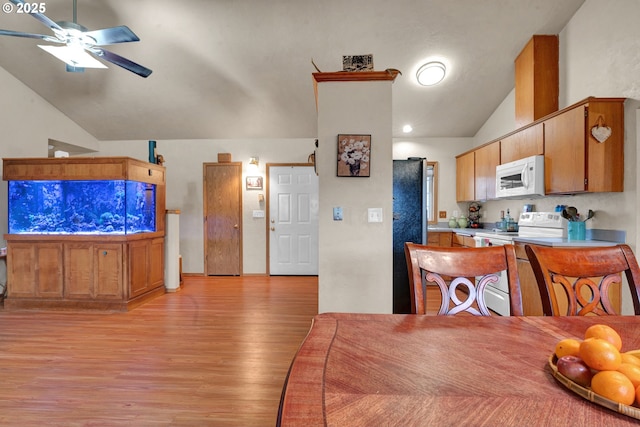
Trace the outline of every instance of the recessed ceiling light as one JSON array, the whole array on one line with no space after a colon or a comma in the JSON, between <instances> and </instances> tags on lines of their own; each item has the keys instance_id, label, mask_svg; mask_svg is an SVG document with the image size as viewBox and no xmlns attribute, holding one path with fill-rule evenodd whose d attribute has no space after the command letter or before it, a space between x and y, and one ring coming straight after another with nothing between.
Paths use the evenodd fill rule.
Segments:
<instances>
[{"instance_id":1,"label":"recessed ceiling light","mask_svg":"<svg viewBox=\"0 0 640 427\"><path fill-rule=\"evenodd\" d=\"M407 124L408 125L404 125L402 130L403 130L404 133L408 133L412 132L413 129L412 126Z\"/></svg>"},{"instance_id":2,"label":"recessed ceiling light","mask_svg":"<svg viewBox=\"0 0 640 427\"><path fill-rule=\"evenodd\" d=\"M443 80L445 76L446 72L446 66L441 62L436 61L432 61L425 64L420 67L417 71L416 76L418 83L424 86L429 86L437 84Z\"/></svg>"}]
</instances>

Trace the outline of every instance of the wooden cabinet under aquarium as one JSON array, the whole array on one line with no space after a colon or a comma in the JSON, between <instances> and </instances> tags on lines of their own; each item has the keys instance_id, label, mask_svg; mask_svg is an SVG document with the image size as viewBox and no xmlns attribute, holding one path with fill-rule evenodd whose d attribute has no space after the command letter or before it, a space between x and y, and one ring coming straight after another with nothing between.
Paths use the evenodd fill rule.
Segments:
<instances>
[{"instance_id":1,"label":"wooden cabinet under aquarium","mask_svg":"<svg viewBox=\"0 0 640 427\"><path fill-rule=\"evenodd\" d=\"M164 282L165 190L165 167L125 157L73 157L69 158L37 158L3 159L3 179L8 182L8 234L4 235L7 242L7 297L4 302L5 308L129 310L165 292Z\"/></svg>"}]
</instances>

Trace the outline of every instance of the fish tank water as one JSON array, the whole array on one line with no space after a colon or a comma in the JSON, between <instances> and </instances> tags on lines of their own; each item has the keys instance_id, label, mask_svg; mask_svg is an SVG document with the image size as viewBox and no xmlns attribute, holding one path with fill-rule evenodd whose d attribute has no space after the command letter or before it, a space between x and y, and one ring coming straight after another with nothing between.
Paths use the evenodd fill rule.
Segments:
<instances>
[{"instance_id":1,"label":"fish tank water","mask_svg":"<svg viewBox=\"0 0 640 427\"><path fill-rule=\"evenodd\" d=\"M8 230L10 234L76 234L121 235L156 231L155 206L155 184L124 180L17 180L8 182Z\"/></svg>"}]
</instances>

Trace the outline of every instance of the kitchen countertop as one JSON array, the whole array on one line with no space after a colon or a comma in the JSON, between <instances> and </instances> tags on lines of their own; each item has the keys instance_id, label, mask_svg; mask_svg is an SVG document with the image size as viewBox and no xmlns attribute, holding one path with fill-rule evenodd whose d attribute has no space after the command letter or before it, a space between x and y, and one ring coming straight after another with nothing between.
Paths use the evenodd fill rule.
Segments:
<instances>
[{"instance_id":1,"label":"kitchen countertop","mask_svg":"<svg viewBox=\"0 0 640 427\"><path fill-rule=\"evenodd\" d=\"M516 242L535 244L546 246L559 247L585 247L608 246L613 246L623 242L618 242L611 240L598 240L594 239L582 240L570 240L567 238L556 238L530 237L514 236L513 239ZM478 232L487 233L494 231L490 228L452 228L436 226L437 227L428 227L427 232L451 232L462 235L473 236ZM496 233L496 237L500 235L500 233Z\"/></svg>"},{"instance_id":2,"label":"kitchen countertop","mask_svg":"<svg viewBox=\"0 0 640 427\"><path fill-rule=\"evenodd\" d=\"M519 237L514 237L514 242L537 244L538 245L556 247L586 247L609 246L614 246L618 244L618 242L598 240L570 240L567 238L553 238L531 237Z\"/></svg>"},{"instance_id":3,"label":"kitchen countertop","mask_svg":"<svg viewBox=\"0 0 640 427\"><path fill-rule=\"evenodd\" d=\"M472 237L478 231L484 231L482 232L491 231L490 229L486 229L478 228L479 229L471 228L458 228L438 227L440 226L434 227L429 226L427 232L453 232L459 234L471 235Z\"/></svg>"}]
</instances>

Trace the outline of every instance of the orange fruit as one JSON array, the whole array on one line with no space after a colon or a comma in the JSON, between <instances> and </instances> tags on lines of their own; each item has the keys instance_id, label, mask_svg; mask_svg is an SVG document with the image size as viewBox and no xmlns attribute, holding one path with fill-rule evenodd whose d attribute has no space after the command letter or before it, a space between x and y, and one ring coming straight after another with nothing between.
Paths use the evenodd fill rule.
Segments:
<instances>
[{"instance_id":1,"label":"orange fruit","mask_svg":"<svg viewBox=\"0 0 640 427\"><path fill-rule=\"evenodd\" d=\"M621 363L617 371L622 373L630 379L636 389L640 384L640 366L627 363Z\"/></svg>"},{"instance_id":2,"label":"orange fruit","mask_svg":"<svg viewBox=\"0 0 640 427\"><path fill-rule=\"evenodd\" d=\"M599 338L608 341L616 347L620 351L622 347L622 341L620 335L612 328L606 325L602 324L591 325L586 331L585 334L585 339L590 338Z\"/></svg>"},{"instance_id":3,"label":"orange fruit","mask_svg":"<svg viewBox=\"0 0 640 427\"><path fill-rule=\"evenodd\" d=\"M566 355L579 356L580 341L576 339L571 338L567 338L558 342L555 348L555 353L558 358L562 357ZM640 359L637 360L640 362Z\"/></svg>"},{"instance_id":4,"label":"orange fruit","mask_svg":"<svg viewBox=\"0 0 640 427\"><path fill-rule=\"evenodd\" d=\"M626 353L621 353L621 359L622 363L626 363L634 365L640 366L640 358L637 357L633 355Z\"/></svg>"},{"instance_id":5,"label":"orange fruit","mask_svg":"<svg viewBox=\"0 0 640 427\"><path fill-rule=\"evenodd\" d=\"M627 405L632 405L636 399L636 389L630 379L620 372L607 370L596 373L593 377L591 383L591 387L594 392L613 401Z\"/></svg>"},{"instance_id":6,"label":"orange fruit","mask_svg":"<svg viewBox=\"0 0 640 427\"><path fill-rule=\"evenodd\" d=\"M601 371L608 370L613 371L617 370L621 363L621 357L620 353L615 346L608 341L598 338L587 338L580 345L579 356L587 365L593 369Z\"/></svg>"}]
</instances>

